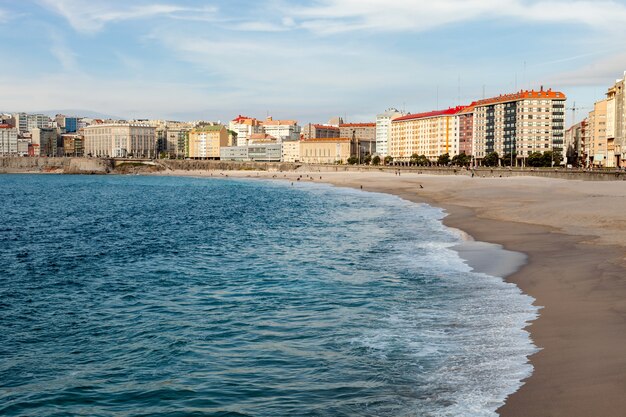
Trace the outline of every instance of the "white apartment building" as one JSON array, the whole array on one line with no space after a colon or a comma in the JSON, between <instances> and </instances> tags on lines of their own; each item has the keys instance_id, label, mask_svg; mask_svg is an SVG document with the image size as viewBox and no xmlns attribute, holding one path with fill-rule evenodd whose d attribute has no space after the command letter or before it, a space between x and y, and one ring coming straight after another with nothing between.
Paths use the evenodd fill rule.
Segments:
<instances>
[{"instance_id":1,"label":"white apartment building","mask_svg":"<svg viewBox=\"0 0 626 417\"><path fill-rule=\"evenodd\" d=\"M17 129L12 127L8 125L0 125L0 156L14 156L18 155L18 133Z\"/></svg>"},{"instance_id":2,"label":"white apartment building","mask_svg":"<svg viewBox=\"0 0 626 417\"><path fill-rule=\"evenodd\" d=\"M273 120L272 117L268 117L262 126L264 133L277 139L277 142L299 140L301 133L301 126L299 126L295 120Z\"/></svg>"},{"instance_id":3,"label":"white apartment building","mask_svg":"<svg viewBox=\"0 0 626 417\"><path fill-rule=\"evenodd\" d=\"M407 114L394 108L390 108L383 113L377 115L376 122L376 153L382 157L389 156L389 150L388 143L391 135L391 122L392 120L406 115Z\"/></svg>"},{"instance_id":4,"label":"white apartment building","mask_svg":"<svg viewBox=\"0 0 626 417\"><path fill-rule=\"evenodd\" d=\"M248 145L248 140L251 135L256 134L263 133L263 128L261 123L256 119L243 116L239 115L237 118L229 122L229 130L235 132L237 136L236 145L239 147Z\"/></svg>"},{"instance_id":5,"label":"white apartment building","mask_svg":"<svg viewBox=\"0 0 626 417\"><path fill-rule=\"evenodd\" d=\"M111 123L87 126L84 130L84 152L86 156L123 158L127 157L148 158L152 158L156 157L156 144L155 127L146 124L136 123Z\"/></svg>"}]
</instances>

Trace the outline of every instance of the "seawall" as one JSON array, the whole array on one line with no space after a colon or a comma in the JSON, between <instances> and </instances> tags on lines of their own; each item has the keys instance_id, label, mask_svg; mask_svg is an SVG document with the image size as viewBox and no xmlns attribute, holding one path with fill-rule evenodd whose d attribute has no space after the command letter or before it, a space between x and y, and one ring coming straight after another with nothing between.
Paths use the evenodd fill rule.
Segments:
<instances>
[{"instance_id":1,"label":"seawall","mask_svg":"<svg viewBox=\"0 0 626 417\"><path fill-rule=\"evenodd\" d=\"M626 181L626 171L602 170L595 171L583 170L528 168L524 169L494 168L479 168L472 171L465 168L375 166L333 165L319 165L295 163L273 163L206 160L168 160L110 159L88 158L6 157L0 157L0 173L25 173L30 172L76 174L107 174L144 173L158 171L251 171L284 172L294 171L309 172L368 172L373 171L411 173L434 175L476 175L482 177L499 177L530 176L561 179L591 181Z\"/></svg>"}]
</instances>

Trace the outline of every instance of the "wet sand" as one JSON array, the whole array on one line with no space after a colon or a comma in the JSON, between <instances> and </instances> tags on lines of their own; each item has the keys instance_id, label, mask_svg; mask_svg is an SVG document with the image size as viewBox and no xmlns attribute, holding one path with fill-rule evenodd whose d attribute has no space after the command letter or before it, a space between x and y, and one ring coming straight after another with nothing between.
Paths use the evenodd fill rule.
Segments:
<instances>
[{"instance_id":1,"label":"wet sand","mask_svg":"<svg viewBox=\"0 0 626 417\"><path fill-rule=\"evenodd\" d=\"M444 221L446 225L465 231L478 241L494 243L527 256L527 262L517 271L505 278L536 299L536 305L541 306L540 317L528 327L534 342L541 350L529 359L536 370L519 391L511 396L498 412L504 417L626 417L626 182L586 182L527 177L503 178L471 178L467 176L433 176L376 172L254 173L248 172L208 173L171 171L164 175L220 176L280 179L294 181L301 176L300 182L322 182L376 192L390 193L415 202L423 202L444 208L449 214ZM492 271L504 274L513 270L508 262L485 266L484 257L471 255L481 246L458 248L470 265L480 270L497 269Z\"/></svg>"}]
</instances>

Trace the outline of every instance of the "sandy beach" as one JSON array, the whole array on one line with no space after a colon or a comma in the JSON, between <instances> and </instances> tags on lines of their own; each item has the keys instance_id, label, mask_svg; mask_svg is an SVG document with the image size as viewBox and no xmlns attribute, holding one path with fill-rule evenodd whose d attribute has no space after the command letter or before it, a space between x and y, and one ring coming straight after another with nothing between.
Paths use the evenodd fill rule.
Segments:
<instances>
[{"instance_id":1,"label":"sandy beach","mask_svg":"<svg viewBox=\"0 0 626 417\"><path fill-rule=\"evenodd\" d=\"M542 307L539 318L528 327L534 342L541 350L529 359L536 370L519 391L510 397L499 411L501 416L540 417L616 417L626 415L626 249L626 182L586 182L527 177L503 178L472 178L468 176L436 176L374 172L299 172L295 173L217 172L185 172L171 171L160 175L181 175L280 179L299 182L322 182L374 192L390 193L411 201L428 203L445 209L448 214L444 224L465 231L477 240L500 244L506 249L527 254L527 262L521 269L505 278L536 299L536 305Z\"/></svg>"}]
</instances>

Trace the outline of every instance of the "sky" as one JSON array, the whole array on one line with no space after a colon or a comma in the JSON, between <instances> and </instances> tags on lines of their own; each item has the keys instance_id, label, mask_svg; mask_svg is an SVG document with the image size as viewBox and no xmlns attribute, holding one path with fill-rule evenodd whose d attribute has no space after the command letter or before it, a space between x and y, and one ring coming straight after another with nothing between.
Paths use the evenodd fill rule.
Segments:
<instances>
[{"instance_id":1,"label":"sky","mask_svg":"<svg viewBox=\"0 0 626 417\"><path fill-rule=\"evenodd\" d=\"M258 118L295 119L302 123L323 122L337 115L351 122L366 122L390 107L416 112L445 108L526 88L551 88L566 93L569 107L577 106L576 119L580 119L626 70L626 0L266 0L0 0L0 39L3 51L0 67L0 111L88 110L125 118L153 118L175 120L230 120L240 114Z\"/></svg>"}]
</instances>

